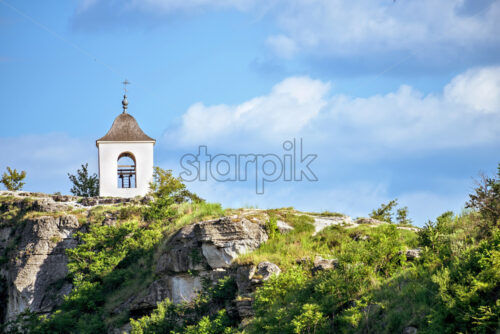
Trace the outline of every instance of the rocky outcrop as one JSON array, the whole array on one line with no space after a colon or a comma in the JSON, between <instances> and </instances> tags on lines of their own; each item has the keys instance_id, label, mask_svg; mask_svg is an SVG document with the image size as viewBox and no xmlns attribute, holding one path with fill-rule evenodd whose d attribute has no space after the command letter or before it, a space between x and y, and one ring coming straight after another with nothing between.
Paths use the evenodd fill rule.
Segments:
<instances>
[{"instance_id":1,"label":"rocky outcrop","mask_svg":"<svg viewBox=\"0 0 500 334\"><path fill-rule=\"evenodd\" d=\"M238 290L238 296L234 302L233 306L239 317L243 319L253 316L253 293L257 287L274 275L279 275L281 271L279 267L269 262L263 262L256 265L236 265L232 262L240 255L256 249L268 239L263 225L245 218L232 216L201 222L183 227L170 238L165 245L164 250L158 258L155 271L158 278L146 290L144 294L133 297L116 309L114 313L119 313L126 309L133 315L139 315L147 313L156 307L157 303L168 297L173 303L190 302L202 288L203 282L211 282L215 284L222 278L229 276L235 279Z\"/></svg>"},{"instance_id":2,"label":"rocky outcrop","mask_svg":"<svg viewBox=\"0 0 500 334\"><path fill-rule=\"evenodd\" d=\"M221 268L228 268L236 257L241 254L254 250L260 246L260 244L266 241L268 237L263 227L246 219L236 220L226 217L222 218L198 223L184 227L171 237L166 246L167 249L158 260L156 272L160 273L164 272L177 273L187 272L190 270L207 270Z\"/></svg>"},{"instance_id":3,"label":"rocky outcrop","mask_svg":"<svg viewBox=\"0 0 500 334\"><path fill-rule=\"evenodd\" d=\"M17 248L12 251L11 259L7 265L7 270L2 271L2 275L6 279L8 290L8 299L5 317L10 319L26 309L42 314L50 312L61 302L63 296L71 291L71 284L65 280L67 273L67 258L65 250L76 246L76 242L72 235L79 227L78 219L72 215L63 215L58 217L44 216L29 219L24 222L24 228L18 228L13 239L18 240ZM50 208L45 207L48 211Z\"/></svg>"},{"instance_id":4,"label":"rocky outcrop","mask_svg":"<svg viewBox=\"0 0 500 334\"><path fill-rule=\"evenodd\" d=\"M55 200L49 197L43 198L16 197L3 204L2 205L1 211L6 211L12 208L18 208L24 212L28 212L32 211L41 212L51 213L60 212L71 210L73 206L67 203L56 202Z\"/></svg>"},{"instance_id":5,"label":"rocky outcrop","mask_svg":"<svg viewBox=\"0 0 500 334\"><path fill-rule=\"evenodd\" d=\"M279 275L281 271L277 265L270 262L260 262L257 266L253 265L239 266L236 272L236 281L238 289L238 296L235 301L238 313L241 319L246 319L251 318L254 314L252 306L253 302L253 294L258 287L275 275Z\"/></svg>"},{"instance_id":6,"label":"rocky outcrop","mask_svg":"<svg viewBox=\"0 0 500 334\"><path fill-rule=\"evenodd\" d=\"M412 261L421 257L422 251L422 249L420 248L416 248L414 249L410 249L405 252L405 253L407 260Z\"/></svg>"},{"instance_id":7,"label":"rocky outcrop","mask_svg":"<svg viewBox=\"0 0 500 334\"><path fill-rule=\"evenodd\" d=\"M158 279L151 283L144 293L134 296L117 308L114 312L119 313L127 309L134 315L144 314L155 308L158 302L168 298L174 303L189 302L201 291L203 282L211 282L215 284L221 279L227 276L233 277L238 281L244 281L237 278L243 274L240 267L234 265L233 261L239 255L257 249L268 237L262 224L255 223L245 218L224 217L217 219L197 223L183 227L170 238L165 245L164 250L157 259L155 272ZM244 293L251 293L258 282L251 282L254 275L257 271L260 279L266 279L279 270L274 264L266 263L252 269L251 274L247 273L247 288Z\"/></svg>"},{"instance_id":8,"label":"rocky outcrop","mask_svg":"<svg viewBox=\"0 0 500 334\"><path fill-rule=\"evenodd\" d=\"M338 266L338 262L339 263L337 259L325 259L320 256L316 256L315 261L314 259L312 270L311 268L311 273L314 275L321 271L330 270L334 269Z\"/></svg>"},{"instance_id":9,"label":"rocky outcrop","mask_svg":"<svg viewBox=\"0 0 500 334\"><path fill-rule=\"evenodd\" d=\"M338 225L343 226L352 224L352 220L351 217L347 216L341 216L323 217L319 217L315 216L314 219L315 232L312 234L315 235L323 230L329 226L334 225Z\"/></svg>"},{"instance_id":10,"label":"rocky outcrop","mask_svg":"<svg viewBox=\"0 0 500 334\"><path fill-rule=\"evenodd\" d=\"M267 262L262 262L257 265L256 270L252 278L252 283L257 284L259 284L266 281L272 277L272 276L276 276L280 274L281 272L280 268L275 264L265 261Z\"/></svg>"},{"instance_id":11,"label":"rocky outcrop","mask_svg":"<svg viewBox=\"0 0 500 334\"><path fill-rule=\"evenodd\" d=\"M290 232L295 229L294 228L285 222L280 220L277 220L277 227L280 233L285 234Z\"/></svg>"}]
</instances>

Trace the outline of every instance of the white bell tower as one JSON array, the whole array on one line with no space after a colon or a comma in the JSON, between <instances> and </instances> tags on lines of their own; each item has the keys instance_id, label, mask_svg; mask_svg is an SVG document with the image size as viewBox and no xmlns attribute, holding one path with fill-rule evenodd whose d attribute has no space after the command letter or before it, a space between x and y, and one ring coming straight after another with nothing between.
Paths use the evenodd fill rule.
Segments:
<instances>
[{"instance_id":1,"label":"white bell tower","mask_svg":"<svg viewBox=\"0 0 500 334\"><path fill-rule=\"evenodd\" d=\"M125 89L124 97L122 103L123 107L123 111L114 121L111 128L105 136L96 141L96 145L98 149L99 167L99 196L123 197L127 198L146 195L149 190L149 184L153 178L153 148L156 141L144 133L133 116L127 113L128 103ZM125 80L124 85L129 84Z\"/></svg>"}]
</instances>

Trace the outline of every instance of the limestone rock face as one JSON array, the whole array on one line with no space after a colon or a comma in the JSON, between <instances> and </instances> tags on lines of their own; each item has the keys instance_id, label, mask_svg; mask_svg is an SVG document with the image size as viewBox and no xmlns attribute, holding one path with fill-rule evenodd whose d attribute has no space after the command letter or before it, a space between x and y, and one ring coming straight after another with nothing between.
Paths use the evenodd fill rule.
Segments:
<instances>
[{"instance_id":1,"label":"limestone rock face","mask_svg":"<svg viewBox=\"0 0 500 334\"><path fill-rule=\"evenodd\" d=\"M259 247L261 243L265 242L268 238L267 234L261 225L252 222L244 218L238 221L233 221L227 217L220 219L199 223L194 226L194 230L198 241L202 243L203 254L212 269L224 267L229 267L231 262L239 255L254 250Z\"/></svg>"},{"instance_id":2,"label":"limestone rock face","mask_svg":"<svg viewBox=\"0 0 500 334\"><path fill-rule=\"evenodd\" d=\"M143 297L130 303L132 313L140 308L152 308L161 300L168 298L174 303L187 302L191 301L202 288L202 281L208 281L216 284L218 280L226 276L232 276L236 281L239 296L234 302L236 311L242 319L252 315L252 294L258 285L272 276L280 273L280 269L276 265L266 261L256 266L235 266L232 261L239 255L253 250L259 247L268 237L263 226L245 218L225 217L218 219L206 221L183 227L169 239L165 247L165 252L157 261L156 274L162 278L152 283L147 294Z\"/></svg>"},{"instance_id":3,"label":"limestone rock face","mask_svg":"<svg viewBox=\"0 0 500 334\"><path fill-rule=\"evenodd\" d=\"M67 258L65 250L76 246L76 241L71 235L80 227L77 218L71 214L58 217L44 216L30 219L26 221L24 227L18 236L19 242L16 248L15 255L8 264L6 278L8 289L8 300L5 317L10 318L27 309L40 313L48 313L59 303L64 295L70 292L72 285L64 280L67 274Z\"/></svg>"},{"instance_id":4,"label":"limestone rock face","mask_svg":"<svg viewBox=\"0 0 500 334\"><path fill-rule=\"evenodd\" d=\"M166 243L164 252L160 255L157 261L155 271L158 278L150 284L145 293L133 297L115 310L116 314L125 309L130 310L131 314L143 314L155 308L157 303L168 297L173 303L190 302L202 289L202 282L210 282L214 285L221 279L227 276L234 277L242 293L249 294L255 290L255 286L263 280L280 271L278 267L271 263L261 264L257 267L249 266L246 273L244 267L235 266L232 262L239 255L253 250L257 248L268 239L264 227L245 218L223 217L186 226L177 231ZM253 282L252 278L258 270L260 278L259 282ZM235 306L235 312L239 312L239 308Z\"/></svg>"},{"instance_id":5,"label":"limestone rock face","mask_svg":"<svg viewBox=\"0 0 500 334\"><path fill-rule=\"evenodd\" d=\"M156 272L159 273L165 272L178 273L186 272L189 270L204 270L208 265L205 258L201 254L201 250L194 231L194 225L189 225L181 229L170 238L166 247L167 249L158 260L156 268Z\"/></svg>"},{"instance_id":6,"label":"limestone rock face","mask_svg":"<svg viewBox=\"0 0 500 334\"><path fill-rule=\"evenodd\" d=\"M253 302L253 292L266 281L270 279L272 276L281 274L281 270L277 265L270 262L262 262L255 266L254 265L238 266L236 273L236 281L238 289L238 296L235 302L238 313L241 319L246 319L251 318L254 314L252 306Z\"/></svg>"},{"instance_id":7,"label":"limestone rock face","mask_svg":"<svg viewBox=\"0 0 500 334\"><path fill-rule=\"evenodd\" d=\"M158 303L168 298L174 303L188 302L194 298L198 292L202 290L201 277L192 276L188 274L182 274L184 275L167 276L154 281L149 287L145 295L141 295L135 296L114 312L118 313L125 308L127 308L134 314L142 314L152 310L156 307Z\"/></svg>"},{"instance_id":8,"label":"limestone rock face","mask_svg":"<svg viewBox=\"0 0 500 334\"><path fill-rule=\"evenodd\" d=\"M157 264L157 272L172 272L177 273L186 272L189 270L206 270L230 267L232 261L239 255L253 250L259 247L261 243L265 242L268 237L263 227L244 218L238 221L234 221L227 217L203 222L187 226L178 231L167 243L167 250L159 260Z\"/></svg>"},{"instance_id":9,"label":"limestone rock face","mask_svg":"<svg viewBox=\"0 0 500 334\"><path fill-rule=\"evenodd\" d=\"M240 295L247 295L251 293L254 289L252 285L252 279L256 271L256 266L252 265L248 265L244 266L238 266L236 273L236 281L238 289Z\"/></svg>"}]
</instances>

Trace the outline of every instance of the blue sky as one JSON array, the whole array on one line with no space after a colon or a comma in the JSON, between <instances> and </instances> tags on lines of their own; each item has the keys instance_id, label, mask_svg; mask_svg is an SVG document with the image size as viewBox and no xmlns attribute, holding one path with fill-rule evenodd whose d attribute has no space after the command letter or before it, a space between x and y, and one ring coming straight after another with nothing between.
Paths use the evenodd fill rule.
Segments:
<instances>
[{"instance_id":1,"label":"blue sky","mask_svg":"<svg viewBox=\"0 0 500 334\"><path fill-rule=\"evenodd\" d=\"M305 151L319 155L311 166L318 178L318 182L275 182L266 185L265 195L257 195L252 181L223 183L213 181L189 183L189 187L211 201L220 201L226 208L247 205L263 207L294 206L299 209L340 211L353 216L367 215L371 209L395 197L408 208L417 226L447 210L460 212L479 172L494 173L500 156L500 1L488 0L377 0L271 0L132 0L116 1L92 0L54 1L0 0L0 171L9 166L28 171L26 190L69 193L68 172L74 172L84 161L97 171L95 140L105 134L120 111L123 78L132 82L129 88L129 110L147 134L157 139L154 164L180 172L179 158L184 154L197 152L198 145L207 145L210 153L282 153L283 141L302 137Z\"/></svg>"}]
</instances>

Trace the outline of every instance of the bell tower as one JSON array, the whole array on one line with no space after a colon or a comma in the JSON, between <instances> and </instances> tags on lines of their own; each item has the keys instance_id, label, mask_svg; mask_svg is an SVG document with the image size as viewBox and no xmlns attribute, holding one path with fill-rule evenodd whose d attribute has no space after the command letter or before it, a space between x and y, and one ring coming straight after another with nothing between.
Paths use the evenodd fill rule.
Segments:
<instances>
[{"instance_id":1,"label":"bell tower","mask_svg":"<svg viewBox=\"0 0 500 334\"><path fill-rule=\"evenodd\" d=\"M125 92L122 103L123 110L121 114L116 117L110 129L105 136L96 141L96 145L98 149L99 169L99 196L124 197L145 196L149 190L149 184L152 180L153 176L153 148L156 141L144 133L133 116L127 113L128 103L125 87ZM124 85L129 84L125 79Z\"/></svg>"}]
</instances>

